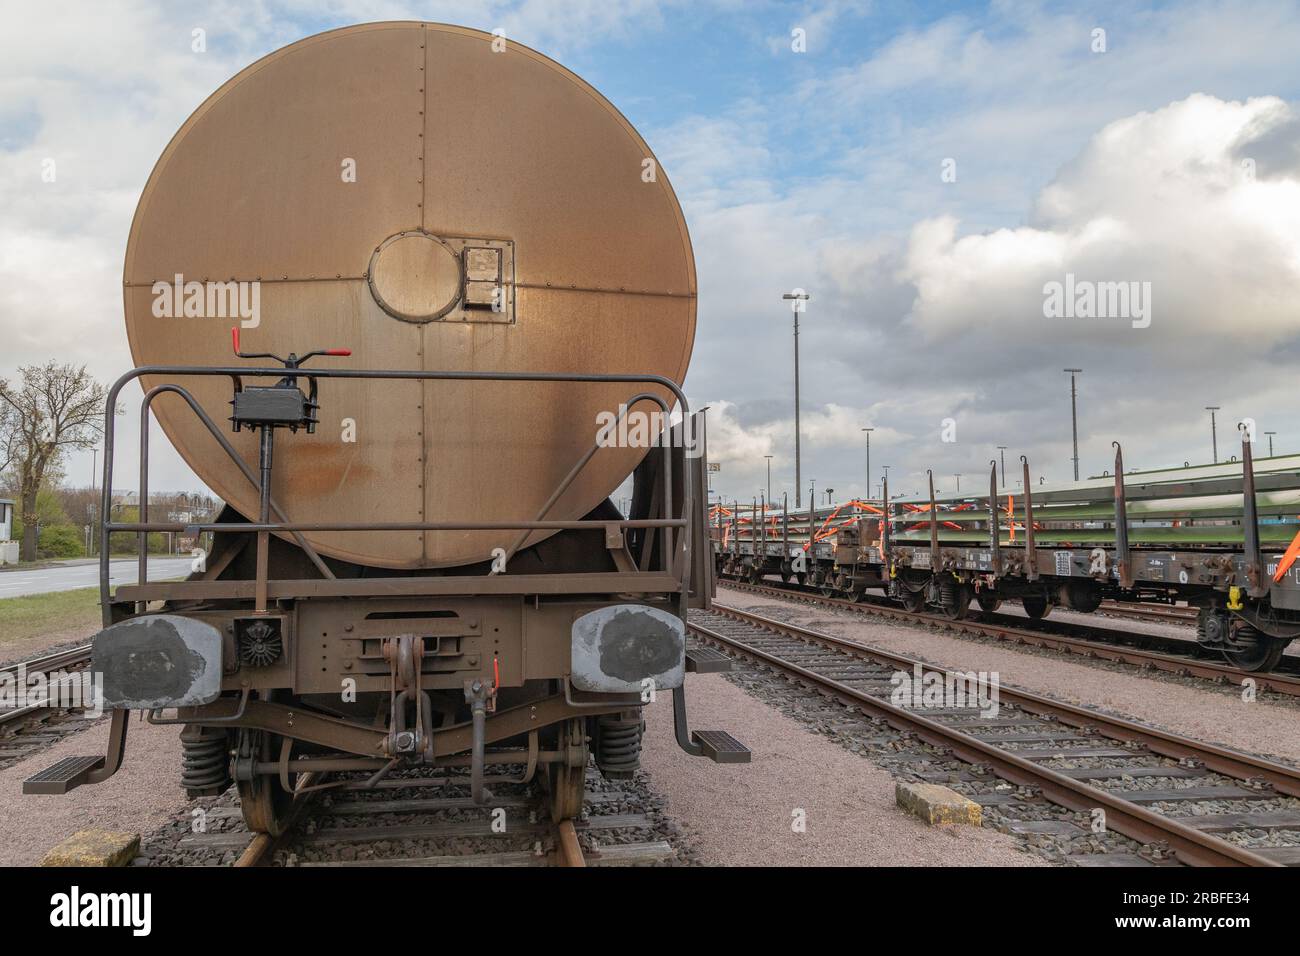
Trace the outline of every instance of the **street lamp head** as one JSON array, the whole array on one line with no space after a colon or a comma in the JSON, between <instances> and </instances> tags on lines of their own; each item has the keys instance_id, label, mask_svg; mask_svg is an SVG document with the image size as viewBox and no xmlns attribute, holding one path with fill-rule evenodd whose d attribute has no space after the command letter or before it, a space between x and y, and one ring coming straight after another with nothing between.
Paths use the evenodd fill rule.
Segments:
<instances>
[{"instance_id":1,"label":"street lamp head","mask_svg":"<svg viewBox=\"0 0 1300 956\"><path fill-rule=\"evenodd\" d=\"M1066 368L1062 371L1072 373L1081 373L1083 370L1080 368Z\"/></svg>"}]
</instances>

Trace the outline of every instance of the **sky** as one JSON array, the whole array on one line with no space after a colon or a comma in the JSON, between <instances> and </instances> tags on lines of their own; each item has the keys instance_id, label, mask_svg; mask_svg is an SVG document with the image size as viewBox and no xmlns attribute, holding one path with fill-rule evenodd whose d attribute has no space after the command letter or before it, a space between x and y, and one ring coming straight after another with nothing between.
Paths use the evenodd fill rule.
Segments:
<instances>
[{"instance_id":1,"label":"sky","mask_svg":"<svg viewBox=\"0 0 1300 956\"><path fill-rule=\"evenodd\" d=\"M1294 373L1300 346L1300 6L1290 2L1060 3L752 2L709 0L389 2L385 0L1 3L0 66L0 377L50 357L79 363L107 382L131 366L121 313L121 266L131 215L156 158L185 118L228 77L265 54L316 31L369 20L426 19L502 31L581 74L631 120L655 152L684 207L700 279L697 339L685 388L694 408L708 405L715 492L748 501L766 487L769 454L774 497L794 491L792 314L781 294L800 287L812 296L800 320L803 482L841 501L867 490L865 427L870 427L872 485L889 465L891 493L919 492L930 468L942 492L986 482L990 459L1005 445L1011 486L1023 454L1036 481L1071 477L1070 368L1078 368L1079 467L1084 476L1113 467L1112 440L1123 443L1127 467L1149 468L1211 459L1210 405L1218 406L1220 458L1238 451L1235 423L1250 416L1282 452L1300 452ZM1049 307L1050 289L1119 289L1132 295L1120 316ZM200 484L157 436L151 487L190 491ZM91 454L76 452L66 466L71 484L90 483ZM134 448L137 396L130 394L119 434ZM120 455L113 486L132 487L130 455ZM206 51L192 50L193 30L205 30ZM41 178L53 158L57 180Z\"/></svg>"}]
</instances>

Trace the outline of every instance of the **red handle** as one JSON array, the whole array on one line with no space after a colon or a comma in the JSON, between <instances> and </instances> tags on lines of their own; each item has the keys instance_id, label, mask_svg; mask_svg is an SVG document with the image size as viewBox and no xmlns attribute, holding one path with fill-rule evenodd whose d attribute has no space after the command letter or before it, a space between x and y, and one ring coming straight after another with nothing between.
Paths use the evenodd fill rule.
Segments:
<instances>
[{"instance_id":1,"label":"red handle","mask_svg":"<svg viewBox=\"0 0 1300 956\"><path fill-rule=\"evenodd\" d=\"M323 354L331 356L350 356L353 352L349 349L326 349Z\"/></svg>"},{"instance_id":2,"label":"red handle","mask_svg":"<svg viewBox=\"0 0 1300 956\"><path fill-rule=\"evenodd\" d=\"M234 353L238 356L241 350L240 345L239 327L236 326L231 328L232 341Z\"/></svg>"}]
</instances>

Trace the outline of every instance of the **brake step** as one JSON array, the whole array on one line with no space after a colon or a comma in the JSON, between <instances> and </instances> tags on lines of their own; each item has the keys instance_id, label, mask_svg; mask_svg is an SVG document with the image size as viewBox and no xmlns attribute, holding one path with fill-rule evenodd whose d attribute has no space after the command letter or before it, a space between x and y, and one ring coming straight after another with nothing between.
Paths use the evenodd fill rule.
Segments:
<instances>
[{"instance_id":1,"label":"brake step","mask_svg":"<svg viewBox=\"0 0 1300 956\"><path fill-rule=\"evenodd\" d=\"M705 647L688 648L685 657L685 668L687 672L700 673L712 673L727 672L731 670L733 663L729 657L714 649Z\"/></svg>"},{"instance_id":2,"label":"brake step","mask_svg":"<svg viewBox=\"0 0 1300 956\"><path fill-rule=\"evenodd\" d=\"M691 740L702 748L702 755L717 763L749 763L751 759L751 751L743 744L724 730L692 731Z\"/></svg>"},{"instance_id":3,"label":"brake step","mask_svg":"<svg viewBox=\"0 0 1300 956\"><path fill-rule=\"evenodd\" d=\"M70 756L61 759L52 765L28 778L23 782L22 792L26 794L62 795L86 782L86 778L93 772L103 767L105 763L105 756Z\"/></svg>"}]
</instances>

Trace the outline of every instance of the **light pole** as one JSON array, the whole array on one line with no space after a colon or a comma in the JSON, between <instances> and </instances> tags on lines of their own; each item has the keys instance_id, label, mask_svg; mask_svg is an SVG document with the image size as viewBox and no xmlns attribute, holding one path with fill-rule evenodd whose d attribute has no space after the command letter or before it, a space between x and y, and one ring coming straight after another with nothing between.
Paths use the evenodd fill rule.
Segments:
<instances>
[{"instance_id":1,"label":"light pole","mask_svg":"<svg viewBox=\"0 0 1300 956\"><path fill-rule=\"evenodd\" d=\"M1266 431L1265 434L1269 439L1269 457L1273 457L1274 453L1273 448L1273 440L1272 436L1278 433L1274 431Z\"/></svg>"},{"instance_id":2,"label":"light pole","mask_svg":"<svg viewBox=\"0 0 1300 956\"><path fill-rule=\"evenodd\" d=\"M1008 446L996 446L1000 453L1001 467L1001 483L1004 488L1006 486L1005 475L1005 452Z\"/></svg>"},{"instance_id":3,"label":"light pole","mask_svg":"<svg viewBox=\"0 0 1300 956\"><path fill-rule=\"evenodd\" d=\"M791 301L793 314L795 409L795 427L796 507L800 507L801 470L800 429L799 357L799 326L798 315L807 308L805 304L810 298L810 294L797 289L790 293L783 294L782 299Z\"/></svg>"},{"instance_id":4,"label":"light pole","mask_svg":"<svg viewBox=\"0 0 1300 956\"><path fill-rule=\"evenodd\" d=\"M1212 446L1213 462L1217 465L1217 439L1216 412L1222 408L1219 406L1206 406L1205 409L1211 411L1212 441Z\"/></svg>"},{"instance_id":5,"label":"light pole","mask_svg":"<svg viewBox=\"0 0 1300 956\"><path fill-rule=\"evenodd\" d=\"M871 485L870 450L870 435L874 428L872 427L862 427L861 430L866 436L866 494L868 498L870 497Z\"/></svg>"},{"instance_id":6,"label":"light pole","mask_svg":"<svg viewBox=\"0 0 1300 956\"><path fill-rule=\"evenodd\" d=\"M956 480L956 493L960 494L960 478L963 475L959 473L955 473L954 476Z\"/></svg>"},{"instance_id":7,"label":"light pole","mask_svg":"<svg viewBox=\"0 0 1300 956\"><path fill-rule=\"evenodd\" d=\"M1071 401L1072 419L1073 455L1074 480L1079 481L1079 463L1077 429L1076 374L1081 373L1083 369L1075 368L1067 368L1063 370L1071 374Z\"/></svg>"},{"instance_id":8,"label":"light pole","mask_svg":"<svg viewBox=\"0 0 1300 956\"><path fill-rule=\"evenodd\" d=\"M772 501L771 486L771 461L773 456L769 454L764 456L767 464L767 500Z\"/></svg>"}]
</instances>

